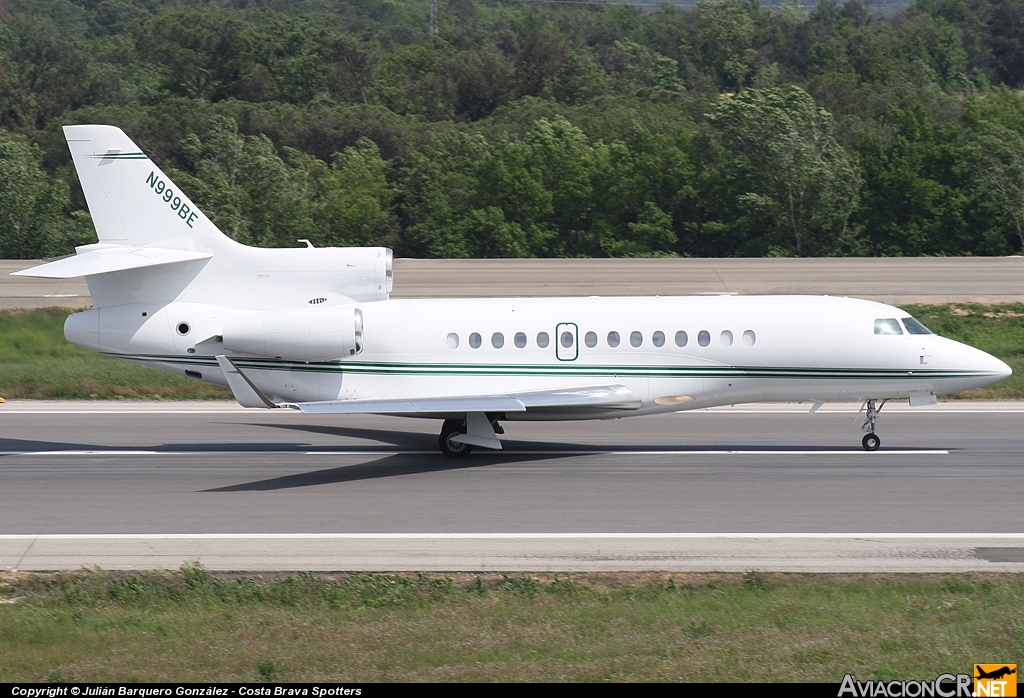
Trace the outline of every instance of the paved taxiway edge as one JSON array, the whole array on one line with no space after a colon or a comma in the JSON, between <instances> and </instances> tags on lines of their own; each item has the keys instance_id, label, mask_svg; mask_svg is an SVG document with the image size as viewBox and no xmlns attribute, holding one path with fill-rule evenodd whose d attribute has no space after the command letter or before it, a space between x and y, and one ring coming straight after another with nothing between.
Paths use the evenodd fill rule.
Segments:
<instances>
[{"instance_id":1,"label":"paved taxiway edge","mask_svg":"<svg viewBox=\"0 0 1024 698\"><path fill-rule=\"evenodd\" d=\"M109 570L170 570L195 561L212 571L508 572L701 571L768 571L822 573L900 573L992 571L1024 573L1024 534L671 534L564 534L268 534L0 535L0 568L9 571L51 571L98 567Z\"/></svg>"}]
</instances>

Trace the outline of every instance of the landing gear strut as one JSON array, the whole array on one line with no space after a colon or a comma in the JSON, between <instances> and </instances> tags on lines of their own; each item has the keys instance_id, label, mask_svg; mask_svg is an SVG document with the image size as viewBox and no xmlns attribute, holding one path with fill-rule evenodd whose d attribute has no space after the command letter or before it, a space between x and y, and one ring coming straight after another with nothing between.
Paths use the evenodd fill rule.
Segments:
<instances>
[{"instance_id":1,"label":"landing gear strut","mask_svg":"<svg viewBox=\"0 0 1024 698\"><path fill-rule=\"evenodd\" d=\"M450 458L462 458L467 456L471 453L473 446L469 444L450 440L452 436L466 434L466 420L448 419L444 421L439 438L439 448L444 455Z\"/></svg>"},{"instance_id":2,"label":"landing gear strut","mask_svg":"<svg viewBox=\"0 0 1024 698\"><path fill-rule=\"evenodd\" d=\"M881 443L880 439L875 433L875 428L877 417L888 400L883 400L876 407L876 400L872 399L867 399L862 408L865 412L866 418L860 427L867 433L862 440L862 446L867 451L875 451L879 449Z\"/></svg>"}]
</instances>

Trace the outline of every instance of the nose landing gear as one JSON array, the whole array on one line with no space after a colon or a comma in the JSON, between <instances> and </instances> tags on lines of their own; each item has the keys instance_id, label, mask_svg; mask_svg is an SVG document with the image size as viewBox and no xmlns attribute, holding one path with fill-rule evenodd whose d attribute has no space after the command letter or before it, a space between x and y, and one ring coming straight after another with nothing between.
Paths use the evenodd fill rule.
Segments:
<instances>
[{"instance_id":1,"label":"nose landing gear","mask_svg":"<svg viewBox=\"0 0 1024 698\"><path fill-rule=\"evenodd\" d=\"M867 451L875 451L879 449L881 443L880 439L875 433L876 418L888 400L883 400L876 407L876 400L872 399L867 399L861 409L865 412L865 419L861 426L864 431L869 432L862 438L862 446Z\"/></svg>"}]
</instances>

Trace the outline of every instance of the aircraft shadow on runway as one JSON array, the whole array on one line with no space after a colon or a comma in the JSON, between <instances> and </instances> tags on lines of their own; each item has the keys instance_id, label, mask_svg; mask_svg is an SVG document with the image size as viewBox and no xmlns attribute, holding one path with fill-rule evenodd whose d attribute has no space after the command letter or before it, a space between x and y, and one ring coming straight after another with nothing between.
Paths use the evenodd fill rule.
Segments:
<instances>
[{"instance_id":1,"label":"aircraft shadow on runway","mask_svg":"<svg viewBox=\"0 0 1024 698\"><path fill-rule=\"evenodd\" d=\"M561 455L549 454L475 454L464 459L454 460L438 455L419 455L397 454L369 462L266 479L252 482L209 489L202 492L234 492L279 490L429 473L444 472L500 464L504 465L580 455L572 453Z\"/></svg>"},{"instance_id":2,"label":"aircraft shadow on runway","mask_svg":"<svg viewBox=\"0 0 1024 698\"><path fill-rule=\"evenodd\" d=\"M413 432L365 428L361 427L329 426L310 424L289 424L254 422L250 422L249 426L272 429L280 429L327 435L332 437L341 438L366 440L391 444L395 446L422 450L435 449L437 445L437 436ZM344 448L356 448L355 444L345 444Z\"/></svg>"},{"instance_id":3,"label":"aircraft shadow on runway","mask_svg":"<svg viewBox=\"0 0 1024 698\"><path fill-rule=\"evenodd\" d=\"M164 454L202 452L229 455L242 453L247 454L263 452L274 454L293 452L297 455L319 450L335 452L350 450L361 455L374 452L372 448L362 449L352 445L348 445L341 449L324 446L313 447L308 443L286 442L206 442L188 443L111 445L11 439L0 439L0 456L10 457L30 453L34 455L44 455L48 452L85 451L99 452L103 455L117 455L119 451L128 454L139 451L151 451ZM380 449L382 454L394 452ZM426 445L420 450L427 450Z\"/></svg>"}]
</instances>

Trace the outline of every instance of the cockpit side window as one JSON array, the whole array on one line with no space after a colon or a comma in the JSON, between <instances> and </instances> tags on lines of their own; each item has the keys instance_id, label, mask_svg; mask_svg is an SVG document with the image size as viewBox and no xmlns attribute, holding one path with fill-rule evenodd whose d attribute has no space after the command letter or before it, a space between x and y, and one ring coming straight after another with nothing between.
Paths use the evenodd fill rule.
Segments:
<instances>
[{"instance_id":1,"label":"cockpit side window","mask_svg":"<svg viewBox=\"0 0 1024 698\"><path fill-rule=\"evenodd\" d=\"M919 321L911 317L903 317L903 323L908 333L912 335L928 335L933 333Z\"/></svg>"},{"instance_id":2,"label":"cockpit side window","mask_svg":"<svg viewBox=\"0 0 1024 698\"><path fill-rule=\"evenodd\" d=\"M874 333L877 335L902 335L903 331L898 321L894 318L886 318L884 319L876 319L874 323Z\"/></svg>"}]
</instances>

